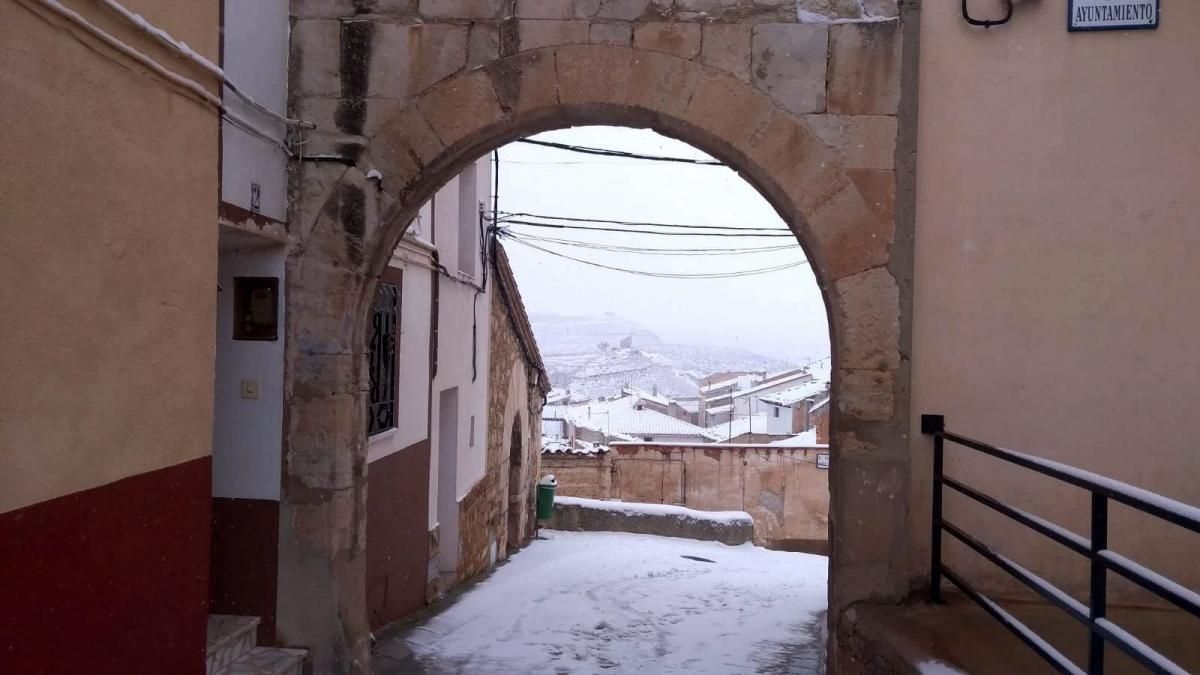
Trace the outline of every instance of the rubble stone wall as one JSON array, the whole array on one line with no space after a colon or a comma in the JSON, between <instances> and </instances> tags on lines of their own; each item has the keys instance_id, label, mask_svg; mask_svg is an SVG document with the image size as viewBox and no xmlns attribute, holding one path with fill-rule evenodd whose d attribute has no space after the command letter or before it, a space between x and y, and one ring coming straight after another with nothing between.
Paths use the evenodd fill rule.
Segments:
<instances>
[{"instance_id":1,"label":"rubble stone wall","mask_svg":"<svg viewBox=\"0 0 1200 675\"><path fill-rule=\"evenodd\" d=\"M493 292L490 310L491 331L486 465L484 477L471 489L461 502L459 523L460 545L458 581L470 579L506 557L509 551L524 546L531 538L535 522L532 514L541 446L541 393L531 382L526 361L501 294ZM519 462L514 472L512 448L515 425L520 438ZM510 484L515 475L518 485Z\"/></svg>"}]
</instances>

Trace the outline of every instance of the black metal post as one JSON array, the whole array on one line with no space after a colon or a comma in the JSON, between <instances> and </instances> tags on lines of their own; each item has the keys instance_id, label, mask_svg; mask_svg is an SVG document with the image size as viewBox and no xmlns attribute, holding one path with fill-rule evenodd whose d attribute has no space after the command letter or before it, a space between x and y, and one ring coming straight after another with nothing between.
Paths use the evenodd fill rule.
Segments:
<instances>
[{"instance_id":1,"label":"black metal post","mask_svg":"<svg viewBox=\"0 0 1200 675\"><path fill-rule=\"evenodd\" d=\"M932 496L931 556L930 579L930 602L941 603L941 544L943 524L942 504L943 492L943 439L940 434L934 437L934 456Z\"/></svg>"},{"instance_id":2,"label":"black metal post","mask_svg":"<svg viewBox=\"0 0 1200 675\"><path fill-rule=\"evenodd\" d=\"M1107 548L1108 500L1104 495L1092 493L1091 518L1090 594L1090 617L1093 622L1106 616L1107 569L1098 555ZM1093 627L1089 635L1088 671L1089 675L1103 675L1105 642L1102 636Z\"/></svg>"},{"instance_id":3,"label":"black metal post","mask_svg":"<svg viewBox=\"0 0 1200 675\"><path fill-rule=\"evenodd\" d=\"M941 560L941 544L943 525L942 500L943 496L943 458L944 440L942 434L944 430L944 417L940 415L923 415L921 419L921 430L923 434L932 434L934 438L931 533L930 554L930 601L934 603L942 603L941 586L942 575Z\"/></svg>"}]
</instances>

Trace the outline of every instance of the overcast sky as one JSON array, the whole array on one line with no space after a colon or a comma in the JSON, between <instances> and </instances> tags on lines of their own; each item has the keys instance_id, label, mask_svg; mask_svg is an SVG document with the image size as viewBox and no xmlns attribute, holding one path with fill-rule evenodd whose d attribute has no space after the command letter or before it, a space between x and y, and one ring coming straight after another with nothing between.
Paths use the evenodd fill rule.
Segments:
<instances>
[{"instance_id":1,"label":"overcast sky","mask_svg":"<svg viewBox=\"0 0 1200 675\"><path fill-rule=\"evenodd\" d=\"M591 267L510 242L505 243L527 308L531 313L586 314L613 312L645 326L669 342L734 346L802 364L829 355L826 311L814 278L807 265L760 275L718 280L688 280L653 278ZM585 218L748 227L785 227L784 223L755 189L726 167L677 164L602 157L515 143L500 149L500 210ZM688 274L762 269L805 260L794 238L739 238L619 234L512 226L515 234L641 247L685 249L710 248L756 248L789 245L786 250L743 254L695 255L645 255L580 248L542 242L532 243L560 253L606 265L650 271ZM532 138L576 145L617 149L644 154L707 158L700 150L650 131L608 127L580 127L541 134Z\"/></svg>"}]
</instances>

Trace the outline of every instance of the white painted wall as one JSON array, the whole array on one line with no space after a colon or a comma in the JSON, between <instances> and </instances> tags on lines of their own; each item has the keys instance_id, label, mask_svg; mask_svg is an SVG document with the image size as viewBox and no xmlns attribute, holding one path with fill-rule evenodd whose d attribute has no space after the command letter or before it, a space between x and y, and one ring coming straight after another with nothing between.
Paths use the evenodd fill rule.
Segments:
<instances>
[{"instance_id":1,"label":"white painted wall","mask_svg":"<svg viewBox=\"0 0 1200 675\"><path fill-rule=\"evenodd\" d=\"M393 256L391 266L404 272L399 366L401 371L397 430L370 438L368 460L378 459L429 437L431 450L428 503L430 528L441 524L442 551L456 552L453 524L441 523L440 513L451 519L458 517L456 509L450 509L484 476L486 457L491 280L487 293L481 293L474 287L483 283L483 262L464 265L463 255L478 256L478 202L490 205L492 171L487 156L475 164L472 177L451 179L422 209ZM430 389L428 362L433 282L438 284L438 368ZM454 428L457 449L450 475L439 481L443 466L441 429ZM443 427L439 402L442 391L457 389L457 418L451 427ZM432 277L433 251L448 274L438 274L435 282ZM450 560L443 556L442 569L450 569ZM451 502L442 498L448 490L453 493Z\"/></svg>"},{"instance_id":2,"label":"white painted wall","mask_svg":"<svg viewBox=\"0 0 1200 675\"><path fill-rule=\"evenodd\" d=\"M286 112L289 25L288 0L224 0L224 33L223 68L238 88L274 112ZM261 186L260 213L280 221L287 219L286 188L286 158L281 148L224 122L222 129L221 199L251 211L251 182ZM234 112L251 121L259 128L282 140L285 133L284 125L252 108L226 88L223 101Z\"/></svg>"},{"instance_id":3,"label":"white painted wall","mask_svg":"<svg viewBox=\"0 0 1200 675\"><path fill-rule=\"evenodd\" d=\"M792 422L794 413L793 408L765 402L761 402L762 411L766 413L767 417L766 433L779 435L792 433Z\"/></svg>"},{"instance_id":4,"label":"white painted wall","mask_svg":"<svg viewBox=\"0 0 1200 675\"><path fill-rule=\"evenodd\" d=\"M459 452L454 470L455 501L459 501L484 475L486 458L488 373L490 326L489 314L491 282L486 293L480 293L469 283L482 284L482 270L477 263L475 276L463 275L459 270L459 241L462 231L475 236L478 220L475 212L463 206L490 199L491 171L488 157L476 161L474 188L476 196L474 201L458 193L471 182L453 179L434 198L432 207L435 244L441 262L453 278L440 276L438 369L432 386L436 393L457 386L459 394L457 433ZM439 466L436 456L431 462L430 493L438 492ZM435 407L432 425L436 435L441 427L439 412ZM431 494L431 505L438 504L437 495ZM432 444L437 448L439 440L435 437ZM442 548L449 542L443 536ZM437 513L431 510L431 520Z\"/></svg>"},{"instance_id":5,"label":"white painted wall","mask_svg":"<svg viewBox=\"0 0 1200 675\"><path fill-rule=\"evenodd\" d=\"M430 254L426 247L412 237L407 237L394 252L391 267L402 270L403 274L399 336L397 411L395 429L371 436L368 442L368 461L372 462L409 447L429 437L429 346L431 327L432 284ZM425 214L417 217L419 222L429 217Z\"/></svg>"},{"instance_id":6,"label":"white painted wall","mask_svg":"<svg viewBox=\"0 0 1200 675\"><path fill-rule=\"evenodd\" d=\"M279 500L280 495L283 400L284 343L282 331L285 300L284 247L269 240L222 229L218 269L219 285L216 332L216 363L213 450L213 497ZM279 339L275 341L251 341L233 340L234 280L235 276L271 276L279 278ZM257 380L260 389L258 399L243 399L241 393L241 380Z\"/></svg>"}]
</instances>

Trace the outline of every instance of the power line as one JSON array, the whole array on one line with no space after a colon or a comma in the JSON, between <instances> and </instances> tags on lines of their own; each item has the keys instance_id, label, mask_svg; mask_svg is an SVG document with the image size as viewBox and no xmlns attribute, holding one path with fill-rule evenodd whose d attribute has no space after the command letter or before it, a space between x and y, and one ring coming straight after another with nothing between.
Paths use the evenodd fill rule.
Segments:
<instances>
[{"instance_id":1,"label":"power line","mask_svg":"<svg viewBox=\"0 0 1200 675\"><path fill-rule=\"evenodd\" d=\"M507 160L501 160L502 163L507 164L527 166L553 166L576 165L618 167L653 167L653 163L647 163L643 161L598 161L576 160L550 161L541 161Z\"/></svg>"},{"instance_id":2,"label":"power line","mask_svg":"<svg viewBox=\"0 0 1200 675\"><path fill-rule=\"evenodd\" d=\"M528 234L519 234L509 231L507 236L533 241L588 249L623 253L653 255L734 255L790 251L797 249L796 244L741 248L718 247L714 248L645 247L626 246L551 237L546 237Z\"/></svg>"},{"instance_id":3,"label":"power line","mask_svg":"<svg viewBox=\"0 0 1200 675\"><path fill-rule=\"evenodd\" d=\"M704 273L692 274L657 272L645 271L607 265L571 256L550 250L508 234L499 230L498 235L508 240L553 256L562 258L593 267L642 276L660 278L700 280L701 279L724 279L751 276L776 272L794 268L807 264L806 260L763 268L720 273Z\"/></svg>"},{"instance_id":4,"label":"power line","mask_svg":"<svg viewBox=\"0 0 1200 675\"><path fill-rule=\"evenodd\" d=\"M727 166L723 162L716 160L650 155L642 154L610 149L566 144L547 141L542 141L525 138L517 140L517 142L584 154L601 156L664 162L711 166Z\"/></svg>"},{"instance_id":5,"label":"power line","mask_svg":"<svg viewBox=\"0 0 1200 675\"><path fill-rule=\"evenodd\" d=\"M550 223L540 223L522 220L500 220L505 224L557 229L591 231L630 234L641 234L665 236L710 237L763 238L772 238L783 237L795 239L791 233L770 234L766 233L714 232L669 232L646 230L608 228Z\"/></svg>"},{"instance_id":6,"label":"power line","mask_svg":"<svg viewBox=\"0 0 1200 675\"><path fill-rule=\"evenodd\" d=\"M549 215L524 212L516 212L500 211L500 221L511 218L532 218L540 220L562 221L566 222L622 225L638 227L654 227L676 229L722 230L747 231L790 232L787 228L764 226L746 226L704 225L635 221Z\"/></svg>"}]
</instances>

